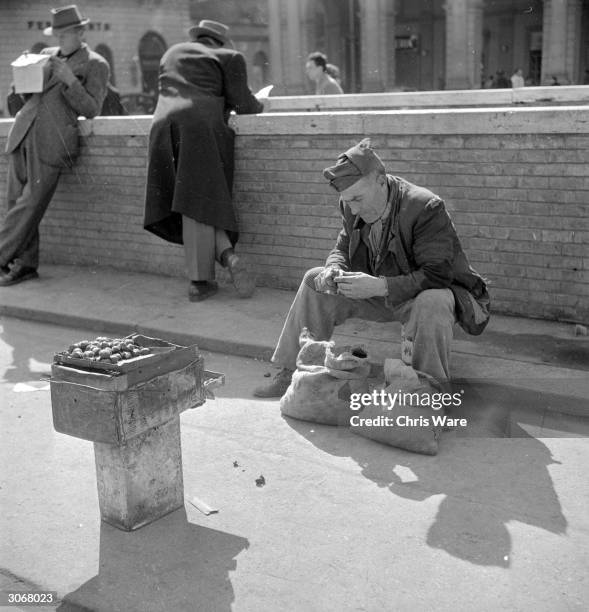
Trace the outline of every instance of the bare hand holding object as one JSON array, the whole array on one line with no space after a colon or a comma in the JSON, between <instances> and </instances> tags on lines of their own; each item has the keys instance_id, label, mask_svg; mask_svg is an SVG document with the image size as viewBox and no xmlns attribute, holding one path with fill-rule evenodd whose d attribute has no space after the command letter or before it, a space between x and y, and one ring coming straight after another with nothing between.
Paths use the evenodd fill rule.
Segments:
<instances>
[{"instance_id":1,"label":"bare hand holding object","mask_svg":"<svg viewBox=\"0 0 589 612\"><path fill-rule=\"evenodd\" d=\"M373 297L384 296L387 294L387 288L386 281L382 278L372 276L362 272L340 272L340 274L334 278L338 288L338 293L352 299L368 299Z\"/></svg>"},{"instance_id":2,"label":"bare hand holding object","mask_svg":"<svg viewBox=\"0 0 589 612\"><path fill-rule=\"evenodd\" d=\"M50 60L52 69L52 72L57 78L68 86L70 86L77 80L75 75L65 61L61 59L56 56L51 56Z\"/></svg>"},{"instance_id":3,"label":"bare hand holding object","mask_svg":"<svg viewBox=\"0 0 589 612\"><path fill-rule=\"evenodd\" d=\"M342 272L339 268L333 267L327 267L315 277L315 287L318 292L325 293L337 293L337 286L334 281L334 277L341 274Z\"/></svg>"}]
</instances>

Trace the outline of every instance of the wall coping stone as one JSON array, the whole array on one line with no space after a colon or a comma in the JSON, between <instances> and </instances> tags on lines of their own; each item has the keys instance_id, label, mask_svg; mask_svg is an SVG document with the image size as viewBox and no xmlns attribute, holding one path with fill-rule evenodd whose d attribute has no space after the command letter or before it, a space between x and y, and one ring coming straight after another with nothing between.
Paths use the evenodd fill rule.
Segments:
<instances>
[{"instance_id":1,"label":"wall coping stone","mask_svg":"<svg viewBox=\"0 0 589 612\"><path fill-rule=\"evenodd\" d=\"M267 112L338 110L361 110L365 109L384 110L395 108L445 107L492 106L500 106L516 104L589 104L589 85L576 86L546 87L527 87L511 89L490 89L445 91L395 92L317 96L317 95L269 97L264 107Z\"/></svg>"},{"instance_id":2,"label":"wall coping stone","mask_svg":"<svg viewBox=\"0 0 589 612\"><path fill-rule=\"evenodd\" d=\"M259 115L233 115L229 121L238 135L248 135L271 136L279 134L285 135L348 134L375 134L390 135L431 134L449 135L458 134L589 134L589 106L558 106L557 107L429 109L273 113L263 113ZM79 121L82 135L113 136L149 136L152 118L149 114L139 116L105 117ZM14 119L0 119L0 137L6 137Z\"/></svg>"}]
</instances>

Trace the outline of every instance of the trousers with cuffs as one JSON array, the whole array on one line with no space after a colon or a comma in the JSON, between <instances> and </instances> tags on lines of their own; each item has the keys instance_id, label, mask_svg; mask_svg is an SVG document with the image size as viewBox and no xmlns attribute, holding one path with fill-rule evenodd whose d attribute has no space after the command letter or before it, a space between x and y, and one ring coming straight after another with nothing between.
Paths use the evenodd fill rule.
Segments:
<instances>
[{"instance_id":1,"label":"trousers with cuffs","mask_svg":"<svg viewBox=\"0 0 589 612\"><path fill-rule=\"evenodd\" d=\"M449 364L454 324L456 320L454 295L450 289L428 289L393 309L385 308L384 297L356 300L337 294L327 294L316 291L314 279L324 268L318 267L307 271L302 281L289 311L271 361L290 370L296 369L296 358L299 351L299 335L305 326L317 340L329 340L336 326L353 317L373 321L385 322L400 321L403 326L403 355L405 363L409 359L413 368L430 375L442 384L450 380Z\"/></svg>"},{"instance_id":2,"label":"trousers with cuffs","mask_svg":"<svg viewBox=\"0 0 589 612\"><path fill-rule=\"evenodd\" d=\"M215 279L215 261L221 262L221 254L232 246L225 230L201 223L187 216L183 216L182 221L185 262L189 279L193 281L211 281Z\"/></svg>"}]
</instances>

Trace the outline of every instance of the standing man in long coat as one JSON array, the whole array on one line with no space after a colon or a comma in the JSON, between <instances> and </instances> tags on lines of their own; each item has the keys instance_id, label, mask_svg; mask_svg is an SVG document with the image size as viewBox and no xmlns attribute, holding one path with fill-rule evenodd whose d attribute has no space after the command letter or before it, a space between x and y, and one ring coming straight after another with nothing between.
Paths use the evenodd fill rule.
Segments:
<instances>
[{"instance_id":1,"label":"standing man in long coat","mask_svg":"<svg viewBox=\"0 0 589 612\"><path fill-rule=\"evenodd\" d=\"M204 20L188 31L192 41L176 44L166 51L160 63L159 96L150 135L148 171L144 225L145 229L170 242L184 245L186 265L190 280L189 297L190 301L200 301L216 294L215 261L228 268L240 297L249 297L253 292L255 284L242 260L232 251L238 237L238 227L232 203L234 132L228 125L229 113L250 114L263 112L263 105L252 93L247 84L246 62L242 54L228 47L228 27L215 21Z\"/></svg>"},{"instance_id":2,"label":"standing man in long coat","mask_svg":"<svg viewBox=\"0 0 589 612\"><path fill-rule=\"evenodd\" d=\"M91 51L83 41L86 26L90 20L83 17L76 5L52 9L52 26L44 30L44 34L58 38L59 46L43 49L40 53L50 55L47 63L42 92L23 95L12 92L7 101L11 114L17 115L8 136L6 150L8 154L7 201L6 215L0 231L0 287L9 286L38 277L37 269L39 261L39 225L55 192L61 172L74 164L79 148L78 115L92 118L99 114L105 97L109 73L108 62L98 54Z\"/></svg>"}]
</instances>

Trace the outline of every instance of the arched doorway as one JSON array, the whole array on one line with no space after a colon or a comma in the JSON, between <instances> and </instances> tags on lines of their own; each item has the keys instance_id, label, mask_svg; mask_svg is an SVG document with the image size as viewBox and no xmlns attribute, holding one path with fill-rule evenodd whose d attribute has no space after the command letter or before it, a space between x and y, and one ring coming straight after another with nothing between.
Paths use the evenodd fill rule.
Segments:
<instances>
[{"instance_id":1,"label":"arched doorway","mask_svg":"<svg viewBox=\"0 0 589 612\"><path fill-rule=\"evenodd\" d=\"M95 52L102 56L108 63L110 68L110 81L114 86L116 83L115 79L114 66L114 60L112 50L106 44L100 43L95 48Z\"/></svg>"},{"instance_id":2,"label":"arched doorway","mask_svg":"<svg viewBox=\"0 0 589 612\"><path fill-rule=\"evenodd\" d=\"M254 54L251 81L251 86L254 91L256 91L265 86L268 82L269 63L268 58L265 52L260 50Z\"/></svg>"},{"instance_id":3,"label":"arched doorway","mask_svg":"<svg viewBox=\"0 0 589 612\"><path fill-rule=\"evenodd\" d=\"M149 31L141 39L139 43L139 59L142 75L142 86L143 92L152 95L157 95L158 87L159 63L162 56L167 48L167 44L161 35L153 31Z\"/></svg>"}]
</instances>

